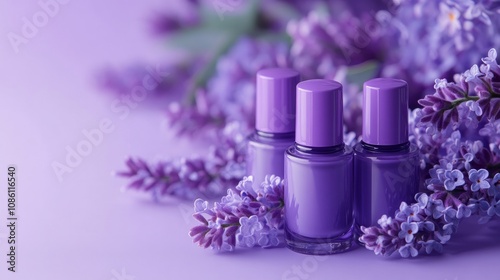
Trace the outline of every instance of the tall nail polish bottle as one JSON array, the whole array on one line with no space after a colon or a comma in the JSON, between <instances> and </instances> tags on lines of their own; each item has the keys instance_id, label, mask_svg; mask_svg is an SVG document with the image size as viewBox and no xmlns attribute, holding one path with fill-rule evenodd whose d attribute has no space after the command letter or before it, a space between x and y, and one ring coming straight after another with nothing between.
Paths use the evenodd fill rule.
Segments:
<instances>
[{"instance_id":1,"label":"tall nail polish bottle","mask_svg":"<svg viewBox=\"0 0 500 280\"><path fill-rule=\"evenodd\" d=\"M295 144L288 149L285 154L285 192L284 196L285 210L285 235L287 247L294 251L307 254L321 255L338 253L350 248L353 236L353 152L351 148L343 143L343 117L342 84L331 80L316 79L302 82L297 85L297 111Z\"/></svg>"},{"instance_id":2,"label":"tall nail polish bottle","mask_svg":"<svg viewBox=\"0 0 500 280\"><path fill-rule=\"evenodd\" d=\"M419 152L417 146L408 142L408 84L403 80L387 78L378 78L364 82L363 93L363 112L362 141L354 147L355 185L356 192L355 207L356 235L360 234L360 226L370 226L377 225L377 221L384 214L392 216L399 207L402 201L411 202L418 190L419 176Z\"/></svg>"},{"instance_id":3,"label":"tall nail polish bottle","mask_svg":"<svg viewBox=\"0 0 500 280\"><path fill-rule=\"evenodd\" d=\"M283 178L284 174L284 152L294 141L296 104L295 91L295 87L300 80L300 76L298 72L292 69L284 68L271 68L258 71L256 79L256 131L249 138L247 156L247 174L253 175L254 181L259 184L264 181L266 175L274 174Z\"/></svg>"}]
</instances>

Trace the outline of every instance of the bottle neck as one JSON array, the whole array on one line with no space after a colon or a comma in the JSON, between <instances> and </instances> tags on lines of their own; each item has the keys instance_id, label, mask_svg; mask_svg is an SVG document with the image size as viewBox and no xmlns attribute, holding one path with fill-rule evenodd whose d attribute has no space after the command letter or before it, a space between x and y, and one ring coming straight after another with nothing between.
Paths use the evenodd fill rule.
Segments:
<instances>
[{"instance_id":1,"label":"bottle neck","mask_svg":"<svg viewBox=\"0 0 500 280\"><path fill-rule=\"evenodd\" d=\"M294 138L295 136L295 132L277 133L272 133L264 132L257 130L256 129L256 134L260 137L262 137L271 139L285 139Z\"/></svg>"},{"instance_id":2,"label":"bottle neck","mask_svg":"<svg viewBox=\"0 0 500 280\"><path fill-rule=\"evenodd\" d=\"M380 145L375 145L369 144L361 140L360 144L363 148L364 149L373 152L385 153L388 152L398 152L402 151L409 150L410 146L410 142L407 142L395 145L388 145L384 146Z\"/></svg>"},{"instance_id":3,"label":"bottle neck","mask_svg":"<svg viewBox=\"0 0 500 280\"><path fill-rule=\"evenodd\" d=\"M326 147L312 147L301 145L295 143L295 148L300 152L312 154L329 154L338 152L343 150L345 145L344 144L344 143L334 146Z\"/></svg>"}]
</instances>

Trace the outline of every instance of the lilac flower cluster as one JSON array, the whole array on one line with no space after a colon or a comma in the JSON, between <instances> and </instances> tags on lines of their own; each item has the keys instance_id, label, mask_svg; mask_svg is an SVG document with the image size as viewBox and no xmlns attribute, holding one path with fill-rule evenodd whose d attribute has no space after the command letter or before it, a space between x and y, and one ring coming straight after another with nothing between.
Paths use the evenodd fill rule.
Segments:
<instances>
[{"instance_id":1,"label":"lilac flower cluster","mask_svg":"<svg viewBox=\"0 0 500 280\"><path fill-rule=\"evenodd\" d=\"M468 205L473 213L480 216L479 223L486 223L496 216L500 216L500 173L496 173L493 177L487 180L488 172L483 169L473 173L471 180L475 180L471 188L476 194L469 199Z\"/></svg>"},{"instance_id":2,"label":"lilac flower cluster","mask_svg":"<svg viewBox=\"0 0 500 280\"><path fill-rule=\"evenodd\" d=\"M344 122L348 131L355 132L358 137L361 133L362 90L360 86L348 80L349 67L370 61L381 59L382 47L380 43L380 26L375 18L362 9L358 9L362 14L357 18L348 10L335 16L333 6L330 10L313 10L306 16L298 20L293 20L288 23L287 32L292 39L292 45L290 49L290 58L292 66L299 71L304 79L308 79L321 77L338 81L344 85ZM373 5L378 7L382 5L374 0Z\"/></svg>"},{"instance_id":3,"label":"lilac flower cluster","mask_svg":"<svg viewBox=\"0 0 500 280\"><path fill-rule=\"evenodd\" d=\"M230 50L217 61L215 72L204 88L200 88L196 93L193 105L185 105L175 102L170 105L168 112L170 124L184 134L191 134L203 128L222 128L227 122L237 121L241 122L247 127L253 127L255 119L255 73L264 68L289 66L289 60L287 48L285 44L253 39L248 37L241 37Z\"/></svg>"},{"instance_id":4,"label":"lilac flower cluster","mask_svg":"<svg viewBox=\"0 0 500 280\"><path fill-rule=\"evenodd\" d=\"M436 77L449 77L454 73L461 71L476 61L479 56L492 46L499 45L500 37L496 36L500 28L498 1L472 0L465 1L461 0L438 1L430 0L414 0L398 1L394 0L394 6L390 9L379 11L377 17L383 25L384 36L390 47L397 42L398 48L390 48L387 58L387 62L383 69L382 74L388 76L397 76L409 80L413 88L426 91L428 87Z\"/></svg>"},{"instance_id":5,"label":"lilac flower cluster","mask_svg":"<svg viewBox=\"0 0 500 280\"><path fill-rule=\"evenodd\" d=\"M480 69L486 69L479 74L475 72L475 67L458 76L456 84L436 79L435 94L424 98L420 102L424 108L415 110L412 114L411 123L412 134L410 139L419 145L423 153L422 167L428 170L429 177L425 183L429 193L422 192L416 195L416 202L409 205L403 202L394 217L383 216L379 221L379 226L375 227L362 228L363 235L359 238L367 248L373 250L376 254L389 255L396 251L403 257L414 257L421 253L440 252L456 231L461 220L472 215L480 215L479 223L484 223L496 216L500 216L500 160L498 152L500 142L498 112L494 104L499 92L496 87L497 71L488 69L498 67L495 61L496 53L492 48ZM250 190L248 181L243 180L238 189L243 192L238 197L231 190L222 202L230 201L239 205L219 215L209 213L213 224L195 216L206 225L193 229L191 234L199 244L207 247L216 242L215 248L224 250L234 248L237 240L241 246L251 247L257 244L267 244L267 238L260 243L262 229L267 229L256 216L258 204L244 217L234 213L244 213L257 194ZM226 240L222 232L225 224L242 227L238 229L231 229ZM250 198L246 204L237 199L250 194ZM447 117L451 110L457 110L457 117ZM278 235L283 233L277 228L274 232ZM487 98L489 104L480 101ZM281 224L278 218L274 223ZM239 224L233 223L239 218Z\"/></svg>"},{"instance_id":6,"label":"lilac flower cluster","mask_svg":"<svg viewBox=\"0 0 500 280\"><path fill-rule=\"evenodd\" d=\"M446 243L449 239L456 222L456 218L450 208L446 212L441 200L434 200L424 193L416 195L417 203L409 205L403 202L396 214L395 218L388 217L384 214L378 222L380 227L361 228L364 234L359 240L365 244L366 249L374 250L375 254L389 255L398 250L402 257L415 257L420 250L429 253L433 251L442 252L442 244Z\"/></svg>"},{"instance_id":7,"label":"lilac flower cluster","mask_svg":"<svg viewBox=\"0 0 500 280\"><path fill-rule=\"evenodd\" d=\"M378 227L363 228L362 241L377 254L388 254L397 251L404 257L415 256L420 252L440 251L458 227L460 220L471 215L481 215L480 223L499 215L500 161L500 68L496 62L497 52L492 48L479 66L475 65L462 74L451 76L474 62L479 54L500 43L500 37L495 36L500 26L499 1L483 0L392 0L392 6L381 0L360 4L355 1L326 1L321 9L310 10L318 1L273 1L256 9L247 29L236 32L217 23L210 25L198 8L202 2L193 0L188 3L192 8L187 15L160 15L154 19L155 34L180 34L187 28L201 28L205 25L234 37L213 54L205 56L194 50L184 62L168 64L168 74L152 91L158 94L180 92L182 101L170 103L167 110L170 124L181 135L219 135L219 141L206 157L166 161L151 166L141 159L128 159L127 170L118 174L130 179L129 188L151 192L156 198L167 195L189 198L220 195L229 189L228 194L210 210L206 201L196 200L196 217L203 225L193 228L190 234L199 245L220 250L232 250L238 244L244 247L278 245L282 243L282 180L272 176L254 190L250 177L238 183L238 194L232 189L244 175L244 137L254 125L254 78L257 71L265 67L292 66L301 72L304 79L321 77L339 80L345 85L344 112L346 141L353 142L361 132L361 91L358 82L376 76L396 76L408 80L414 101L421 97L434 80L435 92L420 100L421 108L410 112L410 140L418 145L422 154L421 166L429 176L425 182L427 193L420 193L413 204L403 204L394 217L382 216ZM101 80L102 85L121 95L128 94L151 72L147 67L132 67L122 72L106 71ZM291 16L279 16L274 5L291 6L301 18L287 22ZM268 42L264 37L282 38L284 25L291 40L291 48L283 38ZM339 6L348 7L359 15L346 11ZM372 14L367 9L380 10Z\"/></svg>"},{"instance_id":8,"label":"lilac flower cluster","mask_svg":"<svg viewBox=\"0 0 500 280\"><path fill-rule=\"evenodd\" d=\"M163 196L174 196L186 199L193 199L200 196L205 197L213 197L225 193L227 189L234 187L243 177L245 173L245 138L238 123L229 123L223 131L216 146L211 147L210 152L206 158L195 158L189 159L185 158L178 160L160 162L154 165L147 164L144 160L129 158L126 163L128 169L124 171L118 172L119 176L128 178L131 181L126 188L147 192L152 194L154 199L158 199Z\"/></svg>"},{"instance_id":9,"label":"lilac flower cluster","mask_svg":"<svg viewBox=\"0 0 500 280\"><path fill-rule=\"evenodd\" d=\"M167 109L170 122L181 133L190 135L201 128L219 130L228 122L236 120L252 125L254 112L253 85L255 72L264 67L283 66L292 66L301 72L304 78L323 77L353 83L352 79L345 79L345 72L353 66L372 61L378 62L374 75L381 73L386 76L398 76L428 87L436 76L448 77L451 72L471 63L488 46L499 44L500 37L494 35L500 25L496 1L474 0L467 1L453 0L443 2L426 0L388 1L381 0L360 4L355 1L312 1L305 4L301 1L275 1L256 7L255 16L257 20L238 38L221 50L221 55L212 59L194 51L182 64L170 63L171 75L153 91L160 93L175 92L188 93L186 102L176 102ZM178 35L191 28L201 28L214 22L205 22L204 8L200 1L188 1L189 8L183 13L160 14L154 18L153 25L157 33L168 34L174 32ZM128 93L143 77L143 70L135 67L122 72L105 71L101 84L115 92ZM291 48L286 44L286 40L263 41L261 35L267 32L280 39L285 31L271 27L287 25L286 34L291 37ZM346 102L353 105L346 122L357 123L360 107L347 96ZM285 17L275 12L276 7L285 7L297 12ZM419 96L423 89L412 86L412 96ZM200 69L212 69L203 77L199 78ZM228 31L219 24L213 27L221 32ZM480 69L471 69L471 75L476 75ZM348 125L350 131L354 131L354 125Z\"/></svg>"},{"instance_id":10,"label":"lilac flower cluster","mask_svg":"<svg viewBox=\"0 0 500 280\"><path fill-rule=\"evenodd\" d=\"M187 80L184 78L191 75L194 69L188 67L183 63L163 63L158 64L154 67L150 65L137 64L123 69L118 70L110 67L100 72L97 78L97 81L101 87L118 96L122 96L131 95L137 86L144 88L149 92L156 96L161 96L166 94L175 92L185 86L185 82L178 82Z\"/></svg>"},{"instance_id":11,"label":"lilac flower cluster","mask_svg":"<svg viewBox=\"0 0 500 280\"><path fill-rule=\"evenodd\" d=\"M184 28L189 28L195 26L200 23L200 19L201 15L197 10L198 3L188 3L191 2L198 2L196 1L186 1L182 4L184 4L186 12L180 14L179 11L175 11L170 10L170 12L156 11L151 15L150 20L150 28L152 33L157 36L170 35L174 32L180 30ZM186 6L186 2L188 2Z\"/></svg>"},{"instance_id":12,"label":"lilac flower cluster","mask_svg":"<svg viewBox=\"0 0 500 280\"><path fill-rule=\"evenodd\" d=\"M468 170L474 168L491 167L490 171L495 173L500 170L497 164L500 160L498 152L498 144L500 139L497 128L500 116L500 87L496 81L500 78L500 69L496 61L497 54L495 49L491 49L483 60L483 64L479 68L476 64L464 73L459 75L455 75L455 82L449 82L445 79L435 79L435 93L424 97L419 102L424 108L414 110L414 118L413 136L415 141L421 149L428 167L439 164L439 159L444 159L460 168Z\"/></svg>"},{"instance_id":13,"label":"lilac flower cluster","mask_svg":"<svg viewBox=\"0 0 500 280\"><path fill-rule=\"evenodd\" d=\"M376 255L389 255L396 251L403 257L415 257L420 253L442 252L444 246L450 239L452 234L455 233L461 220L472 215L480 215L479 223L485 223L495 216L500 217L500 173L496 173L493 178L488 178L489 172L485 169L469 169L468 177L464 179L464 175L460 170L452 169L449 163L445 169L438 165L431 174L432 178L427 181L429 190L433 190L432 194L420 193L415 196L417 202L410 205L403 202L393 218L384 215L378 222L379 227L362 227L363 234L360 239L367 249L373 250Z\"/></svg>"},{"instance_id":14,"label":"lilac flower cluster","mask_svg":"<svg viewBox=\"0 0 500 280\"><path fill-rule=\"evenodd\" d=\"M291 54L294 68L298 70L306 79L322 77L323 78L338 79L337 72L350 65L354 65L374 59L377 59L380 52L380 45L377 44L379 33L376 19L367 14L358 17L353 16L349 11L347 11L337 16L332 16L332 12L312 10L306 17L299 20L294 20L290 21L287 27L287 32L292 39Z\"/></svg>"},{"instance_id":15,"label":"lilac flower cluster","mask_svg":"<svg viewBox=\"0 0 500 280\"><path fill-rule=\"evenodd\" d=\"M233 251L237 245L241 247L274 247L282 245L284 241L283 229L284 225L283 212L283 180L276 176L272 175L266 177L264 182L257 186L253 181L252 176L244 177L236 187L236 191L229 189L226 196L222 197L221 202L215 202L211 209L208 205L208 201L200 199L195 200L193 217L202 224L192 228L189 233L194 242L205 248L209 247L218 251Z\"/></svg>"},{"instance_id":16,"label":"lilac flower cluster","mask_svg":"<svg viewBox=\"0 0 500 280\"><path fill-rule=\"evenodd\" d=\"M474 215L480 215L479 223L484 223L496 216L500 216L500 166L499 147L500 89L497 84L500 74L496 60L496 51L492 48L479 67L475 65L464 73L455 76L455 82L448 82L444 79L437 79L435 83L435 94L426 96L418 102L424 107L413 111L411 121L411 141L415 142L421 150L423 168L428 171L430 178L425 179L425 185L430 194L420 193L416 196L417 202L410 205L402 203L394 218L382 217L378 227L362 228L363 234L360 238L367 248L373 250L376 254L389 255L397 250L404 257L415 257L421 252L441 251L442 247L456 230L461 219Z\"/></svg>"}]
</instances>

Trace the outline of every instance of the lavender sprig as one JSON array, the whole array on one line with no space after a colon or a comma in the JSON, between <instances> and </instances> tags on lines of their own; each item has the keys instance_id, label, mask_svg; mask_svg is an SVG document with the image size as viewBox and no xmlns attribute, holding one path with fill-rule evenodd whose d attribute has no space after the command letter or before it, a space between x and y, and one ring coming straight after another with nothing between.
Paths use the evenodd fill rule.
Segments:
<instances>
[{"instance_id":1,"label":"lavender sprig","mask_svg":"<svg viewBox=\"0 0 500 280\"><path fill-rule=\"evenodd\" d=\"M462 74L456 75L455 82L448 82L444 79L436 79L435 94L427 96L419 101L423 108L414 109L411 120L411 140L419 146L427 171L439 162L441 158L453 163L462 163L467 170L471 168L486 168L493 173L500 171L498 164L500 160L498 152L498 144L500 139L497 132L498 120L500 116L500 89L495 81L500 79L498 65L494 61L497 52L492 48L488 53L488 57L483 58L484 63L479 67L473 67Z\"/></svg>"},{"instance_id":2,"label":"lavender sprig","mask_svg":"<svg viewBox=\"0 0 500 280\"><path fill-rule=\"evenodd\" d=\"M279 177L272 175L266 177L264 182L259 185L254 184L252 176L244 177L236 187L236 191L229 189L226 196L222 197L221 202L215 202L212 208L208 208L208 201L201 199L195 200L193 217L202 224L194 227L188 232L194 242L205 248L209 247L218 251L233 251L236 246L245 247L274 247L282 245L284 241L283 196L283 180Z\"/></svg>"},{"instance_id":3,"label":"lavender sprig","mask_svg":"<svg viewBox=\"0 0 500 280\"><path fill-rule=\"evenodd\" d=\"M287 32L292 39L291 54L293 65L305 78L320 78L336 79L339 71L350 65L355 65L370 60L379 58L380 48L377 32L367 29L367 25L372 25L376 20L366 13L359 17L355 17L348 10L340 15L332 15L333 12L313 10L305 17L299 20L293 20L288 23Z\"/></svg>"},{"instance_id":4,"label":"lavender sprig","mask_svg":"<svg viewBox=\"0 0 500 280\"><path fill-rule=\"evenodd\" d=\"M214 72L205 87L198 89L192 99L187 104L177 103L172 103L167 112L170 125L176 129L179 134L191 135L199 133L200 129L219 129L227 123L235 121L241 122L245 127L254 127L255 115L255 73L264 68L279 67L288 67L289 63L288 47L283 43L276 43L249 37L242 37L217 61Z\"/></svg>"},{"instance_id":5,"label":"lavender sprig","mask_svg":"<svg viewBox=\"0 0 500 280\"><path fill-rule=\"evenodd\" d=\"M382 71L383 76L396 76L408 80L411 87L415 91L413 96L421 98L424 94L428 93L428 89L436 77L445 77L449 79L456 73L472 65L483 52L487 51L489 47L498 45L498 37L494 35L500 30L500 24L498 13L498 1L473 0L469 1L454 0L444 1L422 0L407 0L405 1L394 1L392 8L379 11L376 15L382 26L383 36L389 47L396 43L398 47L387 53L386 61Z\"/></svg>"},{"instance_id":6,"label":"lavender sprig","mask_svg":"<svg viewBox=\"0 0 500 280\"><path fill-rule=\"evenodd\" d=\"M170 11L169 13L160 11L156 11L151 15L150 20L150 29L152 34L157 36L170 35L174 32L179 30L184 29L190 28L199 24L200 22L200 13L195 5L192 4L188 6L189 12L181 14L180 15L178 11L174 12Z\"/></svg>"},{"instance_id":7,"label":"lavender sprig","mask_svg":"<svg viewBox=\"0 0 500 280\"><path fill-rule=\"evenodd\" d=\"M393 218L385 216L379 221L379 226L362 228L363 234L360 238L367 248L373 250L376 254L389 255L398 250L402 257L416 256L421 252L429 253L442 250L442 245L446 243L457 229L461 220L472 215L480 215L479 223L485 223L496 216L500 216L500 158L498 153L500 144L499 129L499 91L496 82L500 77L496 61L496 52L493 48L483 60L484 64L480 67L474 66L462 74L457 76L455 83L449 83L445 80L436 80L436 93L419 101L424 109L417 109L413 112L410 124L412 132L410 139L418 145L423 156L422 167L427 170L430 177L424 182L429 193L419 193L416 197L417 202L410 205L403 203Z\"/></svg>"},{"instance_id":8,"label":"lavender sprig","mask_svg":"<svg viewBox=\"0 0 500 280\"><path fill-rule=\"evenodd\" d=\"M490 65L484 63L480 68L476 65L472 65L471 69L460 75L456 76L455 83L449 83L444 79L436 79L434 88L436 89L434 94L426 96L418 102L423 107L420 121L421 125L429 127L438 131L444 130L450 125L456 128L459 123L459 114L461 119L466 119L469 125L477 127L477 123L483 118L492 119L498 119L500 112L500 87L492 81L500 76L494 72L490 71ZM496 59L496 51L492 48L490 52Z\"/></svg>"},{"instance_id":9,"label":"lavender sprig","mask_svg":"<svg viewBox=\"0 0 500 280\"><path fill-rule=\"evenodd\" d=\"M220 107L215 104L214 101L209 99L205 90L199 89L195 97L195 106L185 106L177 102L170 103L166 113L170 127L175 128L177 135L183 135L192 136L195 134L199 134L200 130L206 131L222 129L228 120L220 109Z\"/></svg>"},{"instance_id":10,"label":"lavender sprig","mask_svg":"<svg viewBox=\"0 0 500 280\"><path fill-rule=\"evenodd\" d=\"M234 187L244 175L245 169L245 140L244 133L239 124L235 123L230 123L225 128L218 139L217 145L212 147L207 157L203 158L184 158L177 160L167 161L163 161L153 165L147 164L144 160L140 159L129 158L126 163L128 169L117 173L120 176L128 178L130 182L126 188L149 192L156 198L167 195L190 199L201 196L206 197L214 197L222 194L228 189Z\"/></svg>"},{"instance_id":11,"label":"lavender sprig","mask_svg":"<svg viewBox=\"0 0 500 280\"><path fill-rule=\"evenodd\" d=\"M440 190L436 191L430 195L421 192L415 196L417 202L409 205L403 202L393 218L384 215L378 222L379 227L361 227L363 234L359 240L364 243L366 248L372 250L378 255L390 255L397 250L402 257L415 257L420 253L442 252L444 246L450 239L452 234L455 233L461 220L474 214L482 216L478 222L483 223L487 222L495 216L500 216L500 173L495 174L494 178L488 178L488 171L484 169L477 170L473 169L469 170L467 183L462 179L457 179L450 173L462 174L455 177L462 178L463 174L456 169L452 170L444 170L439 168L437 177L429 179L430 184L428 187L435 190L438 185ZM446 190L446 181L451 179L461 186Z\"/></svg>"},{"instance_id":12,"label":"lavender sprig","mask_svg":"<svg viewBox=\"0 0 500 280\"><path fill-rule=\"evenodd\" d=\"M117 70L113 68L108 68L104 69L98 74L97 81L101 87L116 95L118 97L130 96L139 89L143 89L153 96L163 96L177 91L184 87L186 82L195 70L193 66L187 67L185 62L174 63L170 62L153 65L139 64L133 65L123 69Z\"/></svg>"}]
</instances>

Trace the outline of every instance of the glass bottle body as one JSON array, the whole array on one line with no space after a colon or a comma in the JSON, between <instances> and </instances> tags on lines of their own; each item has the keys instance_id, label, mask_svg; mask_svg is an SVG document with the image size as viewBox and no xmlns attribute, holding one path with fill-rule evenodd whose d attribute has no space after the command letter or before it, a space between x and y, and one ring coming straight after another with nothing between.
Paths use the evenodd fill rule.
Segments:
<instances>
[{"instance_id":1,"label":"glass bottle body","mask_svg":"<svg viewBox=\"0 0 500 280\"><path fill-rule=\"evenodd\" d=\"M355 175L354 179L355 193L355 212L356 234L358 237L361 233L360 226L375 226L382 215L393 216L396 210L399 209L401 202L411 203L415 195L418 191L420 176L419 159L419 152L417 146L413 144L407 143L391 146L379 146L371 145L361 142L354 147L354 169Z\"/></svg>"},{"instance_id":2,"label":"glass bottle body","mask_svg":"<svg viewBox=\"0 0 500 280\"><path fill-rule=\"evenodd\" d=\"M265 134L258 132L256 132L249 137L247 155L247 175L252 175L255 183L259 184L264 181L266 175L275 175L284 178L284 154L286 149L294 143L294 133L269 134Z\"/></svg>"},{"instance_id":3,"label":"glass bottle body","mask_svg":"<svg viewBox=\"0 0 500 280\"><path fill-rule=\"evenodd\" d=\"M332 254L344 251L351 247L353 236L353 152L351 148L342 144L333 151L316 150L310 147L310 151L305 151L296 145L289 148L285 154L285 235L287 246L291 249L301 253L319 255Z\"/></svg>"}]
</instances>

